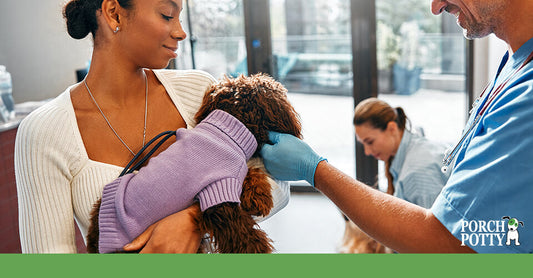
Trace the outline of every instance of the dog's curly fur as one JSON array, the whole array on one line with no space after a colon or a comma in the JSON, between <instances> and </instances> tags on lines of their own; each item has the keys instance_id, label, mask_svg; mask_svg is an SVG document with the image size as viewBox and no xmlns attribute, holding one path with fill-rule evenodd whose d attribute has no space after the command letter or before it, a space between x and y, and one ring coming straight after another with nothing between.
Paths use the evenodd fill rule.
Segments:
<instances>
[{"instance_id":1,"label":"dog's curly fur","mask_svg":"<svg viewBox=\"0 0 533 278\"><path fill-rule=\"evenodd\" d=\"M205 95L201 106L195 117L196 123L200 122L216 109L222 110L234 116L250 130L258 142L258 147L251 160L260 160L259 151L264 144L269 143L268 131L273 131L291 134L301 139L301 125L299 116L287 98L287 90L281 84L265 74L257 74L248 77L242 75L236 78L226 77L209 88ZM273 249L272 243L265 232L258 228L252 216L264 216L268 215L273 206L271 191L271 184L273 180L263 167L249 163L249 169L244 181L241 197L241 203L223 203L210 208L196 217L201 232L208 235L215 252L224 253L271 253ZM91 215L91 224L87 238L88 252L93 253L98 253L98 219L99 201L95 206ZM213 249L200 246L200 250Z\"/></svg>"},{"instance_id":2,"label":"dog's curly fur","mask_svg":"<svg viewBox=\"0 0 533 278\"><path fill-rule=\"evenodd\" d=\"M219 109L231 114L244 124L254 135L258 143L258 147L254 157L258 156L259 151L264 144L269 143L268 132L273 131L288 133L301 138L301 124L298 115L287 98L287 90L272 78L263 74L257 74L249 77L225 78L220 82L212 86L205 95L202 105L195 118L196 122L200 122L214 110ZM263 168L257 167L250 167L244 182L241 197L241 205L236 204L224 203L208 209L202 213L200 221L200 230L211 237L216 251L223 253L269 253L273 251L273 247L265 232L257 228L252 216L267 216L273 206L269 176Z\"/></svg>"},{"instance_id":3,"label":"dog's curly fur","mask_svg":"<svg viewBox=\"0 0 533 278\"><path fill-rule=\"evenodd\" d=\"M94 203L93 208L90 213L90 226L89 224L88 232L86 238L87 252L90 253L99 253L98 245L99 237L99 211L101 204L101 198L99 198L95 204Z\"/></svg>"}]
</instances>

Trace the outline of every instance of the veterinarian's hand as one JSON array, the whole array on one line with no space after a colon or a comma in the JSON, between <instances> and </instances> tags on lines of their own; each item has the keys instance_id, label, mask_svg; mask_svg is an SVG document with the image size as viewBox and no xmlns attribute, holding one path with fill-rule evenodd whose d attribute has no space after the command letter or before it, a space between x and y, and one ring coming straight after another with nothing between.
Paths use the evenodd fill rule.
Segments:
<instances>
[{"instance_id":1,"label":"veterinarian's hand","mask_svg":"<svg viewBox=\"0 0 533 278\"><path fill-rule=\"evenodd\" d=\"M199 204L196 204L188 208L177 213L171 215L159 221L152 225L144 232L130 243L124 247L124 251L133 251L140 250L140 253L196 253L199 247L201 239L197 224L196 217L200 212Z\"/></svg>"},{"instance_id":2,"label":"veterinarian's hand","mask_svg":"<svg viewBox=\"0 0 533 278\"><path fill-rule=\"evenodd\" d=\"M276 132L269 132L269 138L273 145L265 144L261 150L261 154L263 158L266 169L275 177L280 180L305 180L314 186L314 176L316 168L319 162L325 159L313 151L310 146L296 137L288 134L284 134Z\"/></svg>"}]
</instances>

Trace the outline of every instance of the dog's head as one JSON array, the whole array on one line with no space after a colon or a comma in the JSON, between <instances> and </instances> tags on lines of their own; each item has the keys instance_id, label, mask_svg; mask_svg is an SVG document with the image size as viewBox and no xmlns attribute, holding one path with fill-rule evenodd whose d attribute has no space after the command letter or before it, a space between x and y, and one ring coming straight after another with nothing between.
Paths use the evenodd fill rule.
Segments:
<instances>
[{"instance_id":1,"label":"dog's head","mask_svg":"<svg viewBox=\"0 0 533 278\"><path fill-rule=\"evenodd\" d=\"M231 78L225 77L219 82L211 86L206 93L201 106L195 117L196 122L200 122L216 109L222 110L234 116L246 126L252 133L255 137L258 143L258 151L265 143L269 143L268 135L268 131L273 131L291 134L297 137L301 138L301 125L299 116L290 103L287 98L287 91L284 86L270 77L264 74L256 74L248 77L243 75L236 78Z\"/></svg>"},{"instance_id":2,"label":"dog's head","mask_svg":"<svg viewBox=\"0 0 533 278\"><path fill-rule=\"evenodd\" d=\"M518 229L519 225L520 224L524 225L524 222L517 220L519 219L508 217L510 216L505 216L501 218L504 219L508 219L508 230L511 231L516 231Z\"/></svg>"}]
</instances>

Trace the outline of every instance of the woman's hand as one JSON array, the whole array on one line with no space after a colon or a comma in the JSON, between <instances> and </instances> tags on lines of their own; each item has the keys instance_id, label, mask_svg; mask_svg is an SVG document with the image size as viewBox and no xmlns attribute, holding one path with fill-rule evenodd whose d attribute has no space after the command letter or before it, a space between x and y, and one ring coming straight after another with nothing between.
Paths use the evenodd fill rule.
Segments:
<instances>
[{"instance_id":1,"label":"woman's hand","mask_svg":"<svg viewBox=\"0 0 533 278\"><path fill-rule=\"evenodd\" d=\"M186 209L166 217L155 223L149 227L140 235L130 243L124 246L124 251L130 252L140 250L140 253L196 253L200 245L201 237L196 220L200 210L199 206L197 203Z\"/></svg>"}]
</instances>

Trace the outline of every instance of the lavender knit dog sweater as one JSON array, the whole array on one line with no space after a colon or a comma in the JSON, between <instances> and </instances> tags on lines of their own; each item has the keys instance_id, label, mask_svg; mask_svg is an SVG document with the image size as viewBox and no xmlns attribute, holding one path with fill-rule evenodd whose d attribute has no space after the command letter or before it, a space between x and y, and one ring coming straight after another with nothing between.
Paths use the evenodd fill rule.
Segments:
<instances>
[{"instance_id":1,"label":"lavender knit dog sweater","mask_svg":"<svg viewBox=\"0 0 533 278\"><path fill-rule=\"evenodd\" d=\"M246 163L257 148L257 142L252 133L239 121L231 115L221 110L215 110L193 129L178 129L176 136L176 141L167 149L151 159L149 163L135 174L129 174L115 180L104 187L99 216L99 253L119 252L124 246L143 232L150 225L167 216L186 208L194 203L195 197L199 200L202 211L212 206L225 202L240 202L243 181L248 171Z\"/></svg>"}]
</instances>

